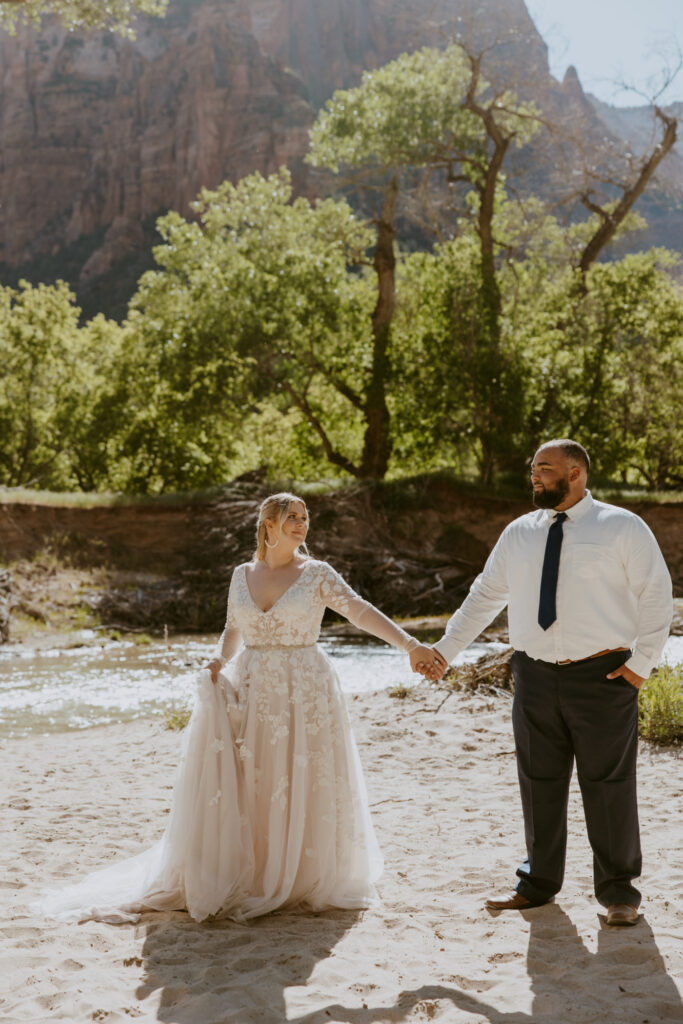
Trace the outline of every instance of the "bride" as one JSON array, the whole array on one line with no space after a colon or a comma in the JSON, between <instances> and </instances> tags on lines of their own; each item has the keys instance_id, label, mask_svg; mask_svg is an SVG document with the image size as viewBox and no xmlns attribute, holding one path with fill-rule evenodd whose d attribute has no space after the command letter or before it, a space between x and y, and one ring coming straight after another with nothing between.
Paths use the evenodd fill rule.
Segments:
<instances>
[{"instance_id":1,"label":"bride","mask_svg":"<svg viewBox=\"0 0 683 1024\"><path fill-rule=\"evenodd\" d=\"M75 885L48 895L41 905L42 912L65 919L135 920L146 910L187 910L197 922L215 914L242 921L284 907L300 906L312 910L368 907L376 898L373 884L382 872L382 859L370 818L360 763L335 670L316 642L326 606L368 632L431 664L436 656L353 591L329 564L309 557L305 544L309 523L305 502L290 493L267 497L259 509L256 550L252 561L235 568L229 590L226 624L215 657L199 675L196 702L183 745L167 828L160 842L142 854L94 873Z\"/></svg>"}]
</instances>

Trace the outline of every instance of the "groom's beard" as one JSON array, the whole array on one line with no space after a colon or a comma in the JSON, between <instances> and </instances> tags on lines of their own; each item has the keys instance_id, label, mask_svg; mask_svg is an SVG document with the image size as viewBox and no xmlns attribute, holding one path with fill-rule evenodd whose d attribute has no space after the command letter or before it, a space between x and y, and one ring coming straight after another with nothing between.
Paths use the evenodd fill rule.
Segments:
<instances>
[{"instance_id":1,"label":"groom's beard","mask_svg":"<svg viewBox=\"0 0 683 1024\"><path fill-rule=\"evenodd\" d=\"M536 507L544 509L550 509L554 508L562 502L569 492L569 485L568 478L558 480L553 488L544 487L540 490L533 490L533 502Z\"/></svg>"}]
</instances>

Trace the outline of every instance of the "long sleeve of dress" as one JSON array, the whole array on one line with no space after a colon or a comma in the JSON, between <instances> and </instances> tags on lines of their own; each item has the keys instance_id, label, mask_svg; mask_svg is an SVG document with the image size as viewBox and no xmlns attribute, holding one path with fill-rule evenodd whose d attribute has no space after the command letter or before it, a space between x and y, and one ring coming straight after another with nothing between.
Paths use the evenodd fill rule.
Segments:
<instances>
[{"instance_id":1,"label":"long sleeve of dress","mask_svg":"<svg viewBox=\"0 0 683 1024\"><path fill-rule=\"evenodd\" d=\"M214 657L219 659L225 664L232 659L239 649L242 639L241 632L236 624L234 612L234 589L235 575L233 574L229 589L227 607L226 623L214 653Z\"/></svg>"},{"instance_id":2,"label":"long sleeve of dress","mask_svg":"<svg viewBox=\"0 0 683 1024\"><path fill-rule=\"evenodd\" d=\"M398 626L389 618L354 591L338 572L327 563L322 563L323 572L320 587L320 595L325 605L347 618L355 626L404 651L408 652L418 646L419 642Z\"/></svg>"}]
</instances>

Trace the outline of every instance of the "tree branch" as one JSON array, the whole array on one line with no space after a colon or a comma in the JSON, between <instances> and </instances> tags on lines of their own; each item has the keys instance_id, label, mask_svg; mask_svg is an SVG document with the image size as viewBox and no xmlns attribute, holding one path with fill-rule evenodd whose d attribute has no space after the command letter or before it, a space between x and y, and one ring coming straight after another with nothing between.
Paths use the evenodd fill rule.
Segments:
<instances>
[{"instance_id":1,"label":"tree branch","mask_svg":"<svg viewBox=\"0 0 683 1024\"><path fill-rule=\"evenodd\" d=\"M655 105L655 113L664 126L664 133L662 139L642 165L636 181L624 190L623 194L616 207L611 213L597 206L592 210L601 216L602 222L584 249L578 266L584 278L591 265L595 262L602 251L613 239L619 227L645 189L659 165L676 143L678 119L667 114L660 108ZM582 196L582 201L587 204Z\"/></svg>"},{"instance_id":2,"label":"tree branch","mask_svg":"<svg viewBox=\"0 0 683 1024\"><path fill-rule=\"evenodd\" d=\"M359 468L334 448L324 428L305 397L297 392L289 382L283 380L280 385L290 396L295 404L301 411L320 438L328 461L344 469L356 478L360 476Z\"/></svg>"},{"instance_id":3,"label":"tree branch","mask_svg":"<svg viewBox=\"0 0 683 1024\"><path fill-rule=\"evenodd\" d=\"M361 411L364 411L365 406L363 398L348 384L335 374L328 369L323 363L311 354L309 358L310 365L323 375L328 382L334 386L336 390L352 404L356 408Z\"/></svg>"}]
</instances>

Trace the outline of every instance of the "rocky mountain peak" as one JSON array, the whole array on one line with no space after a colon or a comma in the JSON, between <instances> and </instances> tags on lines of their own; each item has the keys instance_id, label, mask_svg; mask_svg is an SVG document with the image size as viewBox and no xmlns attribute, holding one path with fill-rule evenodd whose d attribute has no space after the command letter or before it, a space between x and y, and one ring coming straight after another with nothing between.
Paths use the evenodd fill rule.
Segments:
<instances>
[{"instance_id":1,"label":"rocky mountain peak","mask_svg":"<svg viewBox=\"0 0 683 1024\"><path fill-rule=\"evenodd\" d=\"M64 278L74 285L87 316L100 309L121 314L141 272L150 265L156 217L172 208L186 216L198 191L258 170L266 174L287 163L299 192L310 188L303 157L308 147L308 131L317 110L336 89L356 84L363 72L423 45L443 45L454 37L468 40L475 48L496 41L494 70L504 76L525 72L519 89L538 101L549 117L571 110L581 117L589 144L623 129L587 99L574 68L569 68L561 85L549 75L547 49L521 0L298 0L171 0L166 19L141 19L133 42L105 33L68 34L48 20L40 33L24 28L17 38L0 35L0 279L10 284L22 276L34 281ZM531 152L539 168L533 186L551 187L558 160Z\"/></svg>"}]
</instances>

